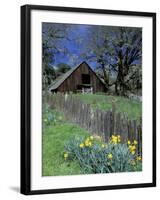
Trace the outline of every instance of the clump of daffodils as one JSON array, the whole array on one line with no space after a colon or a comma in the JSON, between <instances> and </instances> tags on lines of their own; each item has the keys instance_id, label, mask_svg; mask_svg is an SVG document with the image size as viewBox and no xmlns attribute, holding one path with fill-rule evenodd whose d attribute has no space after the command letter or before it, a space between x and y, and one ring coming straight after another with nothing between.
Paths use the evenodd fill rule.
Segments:
<instances>
[{"instance_id":1,"label":"clump of daffodils","mask_svg":"<svg viewBox=\"0 0 160 200\"><path fill-rule=\"evenodd\" d=\"M110 143L115 145L121 142L121 138L120 135L113 134L115 135L112 135L110 139Z\"/></svg>"},{"instance_id":2,"label":"clump of daffodils","mask_svg":"<svg viewBox=\"0 0 160 200\"><path fill-rule=\"evenodd\" d=\"M92 145L92 140L88 137L85 141L84 143L86 147L91 147Z\"/></svg>"},{"instance_id":3,"label":"clump of daffodils","mask_svg":"<svg viewBox=\"0 0 160 200\"><path fill-rule=\"evenodd\" d=\"M134 155L136 151L136 146L138 143L135 139L132 144L130 140L128 140L127 144L130 146L128 146L131 153L132 154Z\"/></svg>"},{"instance_id":4,"label":"clump of daffodils","mask_svg":"<svg viewBox=\"0 0 160 200\"><path fill-rule=\"evenodd\" d=\"M71 162L75 160L79 163L82 173L107 173L120 172L141 171L142 169L142 161L141 152L136 151L138 150L137 146L138 142L135 140L130 141L130 140L123 142L121 136L116 134L114 134L107 143L102 140L98 140L100 139L94 136L96 135L85 137L86 136L80 137L76 137L72 139L69 140L65 145L65 147L64 160L68 162L70 161Z\"/></svg>"},{"instance_id":5,"label":"clump of daffodils","mask_svg":"<svg viewBox=\"0 0 160 200\"><path fill-rule=\"evenodd\" d=\"M84 141L82 141L79 145L80 148L89 147L93 147L91 146L96 145L94 144L98 142L99 145L102 149L107 147L107 143L106 145L103 141L102 143L102 138L99 136L93 135L95 136L91 136L87 137Z\"/></svg>"}]
</instances>

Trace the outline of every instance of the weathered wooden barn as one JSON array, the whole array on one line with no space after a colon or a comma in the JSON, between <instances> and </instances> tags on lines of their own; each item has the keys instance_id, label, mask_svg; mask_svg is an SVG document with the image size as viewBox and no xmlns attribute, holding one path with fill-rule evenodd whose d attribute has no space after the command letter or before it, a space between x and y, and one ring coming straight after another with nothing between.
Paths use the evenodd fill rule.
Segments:
<instances>
[{"instance_id":1,"label":"weathered wooden barn","mask_svg":"<svg viewBox=\"0 0 160 200\"><path fill-rule=\"evenodd\" d=\"M106 90L105 84L103 82L91 68L86 62L82 62L81 64L71 69L67 72L61 76L57 78L49 88L49 91L54 92L71 92L69 91L76 92L90 92L94 93L99 92L105 92Z\"/></svg>"}]
</instances>

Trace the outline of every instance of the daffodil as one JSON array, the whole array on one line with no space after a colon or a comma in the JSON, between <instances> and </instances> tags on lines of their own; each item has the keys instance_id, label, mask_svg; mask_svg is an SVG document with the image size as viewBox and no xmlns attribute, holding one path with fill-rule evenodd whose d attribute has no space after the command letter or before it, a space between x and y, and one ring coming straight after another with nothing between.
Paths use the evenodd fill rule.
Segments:
<instances>
[{"instance_id":1,"label":"daffodil","mask_svg":"<svg viewBox=\"0 0 160 200\"><path fill-rule=\"evenodd\" d=\"M91 147L92 145L91 141L89 141L88 146Z\"/></svg>"},{"instance_id":2,"label":"daffodil","mask_svg":"<svg viewBox=\"0 0 160 200\"><path fill-rule=\"evenodd\" d=\"M127 143L129 146L131 143L129 139Z\"/></svg>"},{"instance_id":3,"label":"daffodil","mask_svg":"<svg viewBox=\"0 0 160 200\"><path fill-rule=\"evenodd\" d=\"M66 153L68 152L64 153L64 159L66 160L68 157L68 153Z\"/></svg>"},{"instance_id":4,"label":"daffodil","mask_svg":"<svg viewBox=\"0 0 160 200\"><path fill-rule=\"evenodd\" d=\"M138 143L135 139L133 143L135 145L137 145Z\"/></svg>"},{"instance_id":5,"label":"daffodil","mask_svg":"<svg viewBox=\"0 0 160 200\"><path fill-rule=\"evenodd\" d=\"M103 148L105 148L105 145L103 144L100 146Z\"/></svg>"},{"instance_id":6,"label":"daffodil","mask_svg":"<svg viewBox=\"0 0 160 200\"><path fill-rule=\"evenodd\" d=\"M107 156L108 159L112 159L113 157L113 156L110 152Z\"/></svg>"},{"instance_id":7,"label":"daffodil","mask_svg":"<svg viewBox=\"0 0 160 200\"><path fill-rule=\"evenodd\" d=\"M129 145L129 149L132 155L134 155L136 150L136 146L134 145Z\"/></svg>"},{"instance_id":8,"label":"daffodil","mask_svg":"<svg viewBox=\"0 0 160 200\"><path fill-rule=\"evenodd\" d=\"M115 144L117 144L121 142L121 140L120 135L112 135L111 138L110 143Z\"/></svg>"},{"instance_id":9,"label":"daffodil","mask_svg":"<svg viewBox=\"0 0 160 200\"><path fill-rule=\"evenodd\" d=\"M84 143L82 143L78 146L81 148L85 147L84 146Z\"/></svg>"},{"instance_id":10,"label":"daffodil","mask_svg":"<svg viewBox=\"0 0 160 200\"><path fill-rule=\"evenodd\" d=\"M112 135L111 139L111 143L116 144L117 144L118 140L117 142L117 136L113 135Z\"/></svg>"},{"instance_id":11,"label":"daffodil","mask_svg":"<svg viewBox=\"0 0 160 200\"><path fill-rule=\"evenodd\" d=\"M92 146L92 142L87 138L85 141L85 143L84 143L86 147L88 147Z\"/></svg>"},{"instance_id":12,"label":"daffodil","mask_svg":"<svg viewBox=\"0 0 160 200\"><path fill-rule=\"evenodd\" d=\"M136 146L134 144L132 147L132 150L136 150Z\"/></svg>"},{"instance_id":13,"label":"daffodil","mask_svg":"<svg viewBox=\"0 0 160 200\"><path fill-rule=\"evenodd\" d=\"M89 142L87 140L84 142L85 146L90 146L88 144Z\"/></svg>"},{"instance_id":14,"label":"daffodil","mask_svg":"<svg viewBox=\"0 0 160 200\"><path fill-rule=\"evenodd\" d=\"M131 152L136 150L136 146L134 145L129 145L129 149Z\"/></svg>"},{"instance_id":15,"label":"daffodil","mask_svg":"<svg viewBox=\"0 0 160 200\"><path fill-rule=\"evenodd\" d=\"M139 155L137 158L137 161L141 161L142 159L141 155L140 157Z\"/></svg>"}]
</instances>

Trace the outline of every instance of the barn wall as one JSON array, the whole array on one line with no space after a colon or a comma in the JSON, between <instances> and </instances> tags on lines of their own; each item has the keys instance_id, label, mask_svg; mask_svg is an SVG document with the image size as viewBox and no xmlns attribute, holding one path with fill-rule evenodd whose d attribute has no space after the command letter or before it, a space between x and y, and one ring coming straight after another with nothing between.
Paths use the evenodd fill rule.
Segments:
<instances>
[{"instance_id":1,"label":"barn wall","mask_svg":"<svg viewBox=\"0 0 160 200\"><path fill-rule=\"evenodd\" d=\"M83 63L66 79L60 86L59 85L58 91L63 92L70 91L74 91L72 92L76 91L77 87L77 85L78 85L82 84L82 80L81 75L84 74L89 74L90 76L91 84L93 88L93 92L105 92L105 87L101 81L99 79L92 71L88 66L87 64Z\"/></svg>"}]
</instances>

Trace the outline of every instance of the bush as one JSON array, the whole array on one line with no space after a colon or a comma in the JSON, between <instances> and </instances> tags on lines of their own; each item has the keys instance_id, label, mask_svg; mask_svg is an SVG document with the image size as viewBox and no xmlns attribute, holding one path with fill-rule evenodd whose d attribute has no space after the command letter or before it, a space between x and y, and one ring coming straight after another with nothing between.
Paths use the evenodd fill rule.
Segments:
<instances>
[{"instance_id":1,"label":"bush","mask_svg":"<svg viewBox=\"0 0 160 200\"><path fill-rule=\"evenodd\" d=\"M126 143L122 144L120 136L116 135L113 135L108 143L103 143L102 139L97 137L91 136L86 138L82 137L76 137L68 141L65 145L64 159L68 162L72 161L73 160L78 160L82 173L104 173L123 172L138 171L142 170L141 154L139 156L136 149L137 141L134 140L133 144L129 141Z\"/></svg>"}]
</instances>

